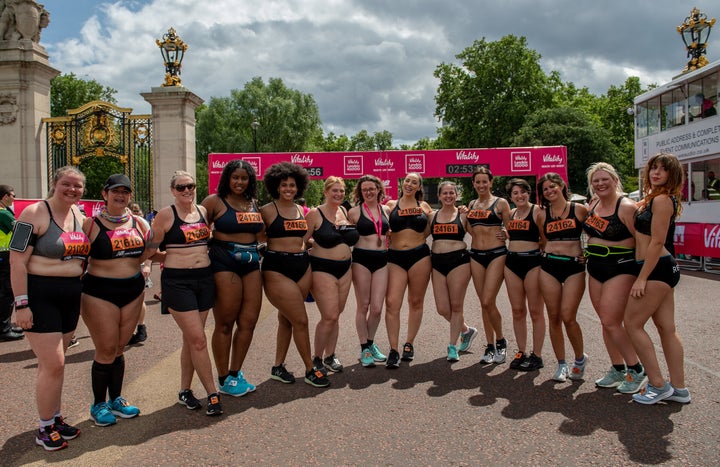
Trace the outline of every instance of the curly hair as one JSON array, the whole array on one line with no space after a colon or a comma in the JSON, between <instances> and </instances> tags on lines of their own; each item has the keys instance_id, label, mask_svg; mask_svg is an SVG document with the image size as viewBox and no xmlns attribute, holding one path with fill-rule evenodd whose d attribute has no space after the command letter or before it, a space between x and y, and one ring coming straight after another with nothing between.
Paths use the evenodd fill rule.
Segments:
<instances>
[{"instance_id":1,"label":"curly hair","mask_svg":"<svg viewBox=\"0 0 720 467\"><path fill-rule=\"evenodd\" d=\"M245 170L249 178L247 187L244 194L247 200L252 200L257 198L257 177L254 169L252 165L246 161L237 159L234 159L226 164L222 172L217 188L217 193L220 198L225 198L231 193L230 182L232 174L237 170Z\"/></svg>"},{"instance_id":2,"label":"curly hair","mask_svg":"<svg viewBox=\"0 0 720 467\"><path fill-rule=\"evenodd\" d=\"M273 199L279 199L279 187L281 182L289 178L293 178L297 187L297 192L294 199L301 198L309 182L309 176L307 170L300 166L289 162L284 161L279 163L274 164L266 170L263 180L267 191Z\"/></svg>"},{"instance_id":3,"label":"curly hair","mask_svg":"<svg viewBox=\"0 0 720 467\"><path fill-rule=\"evenodd\" d=\"M678 200L676 216L679 216L682 211L682 191L685 181L685 177L683 168L677 157L672 154L661 152L650 158L647 162L643 171L642 177L643 185L643 193L645 197L645 207L649 205L653 198L663 194L674 197ZM668 173L668 177L667 181L663 186L657 187L653 187L650 179L650 171L659 165L662 166Z\"/></svg>"},{"instance_id":4,"label":"curly hair","mask_svg":"<svg viewBox=\"0 0 720 467\"><path fill-rule=\"evenodd\" d=\"M354 205L359 205L363 202L364 198L362 194L362 184L365 182L370 182L374 183L377 189L377 201L381 203L386 194L382 181L377 177L373 175L363 175L358 181L352 194L351 199Z\"/></svg>"},{"instance_id":5,"label":"curly hair","mask_svg":"<svg viewBox=\"0 0 720 467\"><path fill-rule=\"evenodd\" d=\"M552 172L548 172L539 179L537 183L538 194L538 198L539 204L547 207L550 203L546 199L543 194L543 185L547 180L561 187L562 189L562 194L565 200L569 200L569 195L567 185L560 175Z\"/></svg>"}]
</instances>

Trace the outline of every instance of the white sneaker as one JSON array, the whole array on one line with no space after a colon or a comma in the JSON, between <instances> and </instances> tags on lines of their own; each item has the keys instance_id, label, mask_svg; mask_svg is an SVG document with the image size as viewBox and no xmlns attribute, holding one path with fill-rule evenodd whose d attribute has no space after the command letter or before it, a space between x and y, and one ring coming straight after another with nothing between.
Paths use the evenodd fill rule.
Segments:
<instances>
[{"instance_id":1,"label":"white sneaker","mask_svg":"<svg viewBox=\"0 0 720 467\"><path fill-rule=\"evenodd\" d=\"M568 377L569 370L568 369L568 365L564 363L560 364L560 362L556 371L552 378L554 381L561 382L566 382Z\"/></svg>"}]
</instances>

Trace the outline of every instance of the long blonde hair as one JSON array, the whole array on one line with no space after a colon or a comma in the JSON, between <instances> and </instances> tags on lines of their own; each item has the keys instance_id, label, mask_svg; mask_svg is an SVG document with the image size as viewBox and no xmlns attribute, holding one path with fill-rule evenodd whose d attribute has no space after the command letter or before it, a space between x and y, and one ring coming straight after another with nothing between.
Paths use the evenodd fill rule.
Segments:
<instances>
[{"instance_id":1,"label":"long blonde hair","mask_svg":"<svg viewBox=\"0 0 720 467\"><path fill-rule=\"evenodd\" d=\"M604 171L609 174L616 184L616 193L620 195L624 194L622 183L616 170L612 165L605 162L596 162L588 167L587 172L588 191L591 197L595 194L592 189L592 178L597 171Z\"/></svg>"}]
</instances>

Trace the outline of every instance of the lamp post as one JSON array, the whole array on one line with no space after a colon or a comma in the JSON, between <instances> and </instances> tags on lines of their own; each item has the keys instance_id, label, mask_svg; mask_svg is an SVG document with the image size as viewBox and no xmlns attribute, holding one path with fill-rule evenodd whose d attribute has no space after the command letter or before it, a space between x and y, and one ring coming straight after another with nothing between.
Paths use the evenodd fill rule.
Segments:
<instances>
[{"instance_id":1,"label":"lamp post","mask_svg":"<svg viewBox=\"0 0 720 467\"><path fill-rule=\"evenodd\" d=\"M179 76L181 72L181 65L185 52L188 47L176 33L172 26L164 36L163 34L162 41L157 38L156 43L159 47L164 61L166 72L165 79L162 86L181 86L181 80Z\"/></svg>"},{"instance_id":2,"label":"lamp post","mask_svg":"<svg viewBox=\"0 0 720 467\"><path fill-rule=\"evenodd\" d=\"M253 146L254 152L258 153L257 152L257 131L260 126L260 125L256 118L254 118L251 124L252 129L253 133Z\"/></svg>"},{"instance_id":3,"label":"lamp post","mask_svg":"<svg viewBox=\"0 0 720 467\"><path fill-rule=\"evenodd\" d=\"M715 18L708 20L707 15L701 12L698 8L693 8L690 14L676 30L680 33L686 48L689 59L683 73L700 68L708 64L708 60L705 56L708 37L715 22Z\"/></svg>"}]
</instances>

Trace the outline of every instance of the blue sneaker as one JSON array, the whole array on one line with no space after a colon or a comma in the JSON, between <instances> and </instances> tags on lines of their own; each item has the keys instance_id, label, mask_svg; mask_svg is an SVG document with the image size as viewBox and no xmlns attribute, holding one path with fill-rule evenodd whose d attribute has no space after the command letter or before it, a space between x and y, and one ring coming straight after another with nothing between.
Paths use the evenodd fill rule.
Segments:
<instances>
[{"instance_id":1,"label":"blue sneaker","mask_svg":"<svg viewBox=\"0 0 720 467\"><path fill-rule=\"evenodd\" d=\"M644 371L638 373L631 368L626 369L626 376L624 381L618 386L617 391L621 393L630 394L635 394L647 383L648 379Z\"/></svg>"},{"instance_id":2,"label":"blue sneaker","mask_svg":"<svg viewBox=\"0 0 720 467\"><path fill-rule=\"evenodd\" d=\"M243 396L249 391L246 385L241 385L238 378L231 376L227 376L223 385L219 389L220 393L229 395L235 397Z\"/></svg>"},{"instance_id":3,"label":"blue sneaker","mask_svg":"<svg viewBox=\"0 0 720 467\"><path fill-rule=\"evenodd\" d=\"M452 363L454 362L458 362L459 360L459 356L457 346L449 344L451 345L448 345L447 354L447 360Z\"/></svg>"},{"instance_id":4,"label":"blue sneaker","mask_svg":"<svg viewBox=\"0 0 720 467\"><path fill-rule=\"evenodd\" d=\"M605 388L616 388L622 385L625 381L626 377L626 372L617 370L614 366L611 366L607 373L601 378L595 381L596 387Z\"/></svg>"},{"instance_id":5,"label":"blue sneaker","mask_svg":"<svg viewBox=\"0 0 720 467\"><path fill-rule=\"evenodd\" d=\"M116 418L111 411L110 406L108 402L101 402L91 406L90 411L91 418L92 418L97 426L107 426L112 425L116 423Z\"/></svg>"},{"instance_id":6,"label":"blue sneaker","mask_svg":"<svg viewBox=\"0 0 720 467\"><path fill-rule=\"evenodd\" d=\"M463 352L467 352L470 348L473 341L478 333L476 328L470 327L468 325L468 331L460 334L461 342L459 348L458 346L458 351Z\"/></svg>"},{"instance_id":7,"label":"blue sneaker","mask_svg":"<svg viewBox=\"0 0 720 467\"><path fill-rule=\"evenodd\" d=\"M110 409L113 415L123 418L132 418L140 414L140 410L136 407L131 405L122 397L119 397L109 403Z\"/></svg>"},{"instance_id":8,"label":"blue sneaker","mask_svg":"<svg viewBox=\"0 0 720 467\"><path fill-rule=\"evenodd\" d=\"M370 348L369 348L362 350L360 356L360 361L363 367L375 367L375 361L373 355L373 354Z\"/></svg>"},{"instance_id":9,"label":"blue sneaker","mask_svg":"<svg viewBox=\"0 0 720 467\"><path fill-rule=\"evenodd\" d=\"M687 404L691 402L691 397L688 389L684 388L680 389L673 387L673 394L665 399L668 401L672 401Z\"/></svg>"},{"instance_id":10,"label":"blue sneaker","mask_svg":"<svg viewBox=\"0 0 720 467\"><path fill-rule=\"evenodd\" d=\"M247 392L246 390L245 394L256 391L256 386L252 384L251 384L245 379L242 371L239 371L237 379L240 387L247 387Z\"/></svg>"},{"instance_id":11,"label":"blue sneaker","mask_svg":"<svg viewBox=\"0 0 720 467\"><path fill-rule=\"evenodd\" d=\"M648 405L657 403L658 402L667 399L673 395L674 389L667 381L661 388L657 388L648 382L647 386L639 393L632 395L634 401L639 403Z\"/></svg>"},{"instance_id":12,"label":"blue sneaker","mask_svg":"<svg viewBox=\"0 0 720 467\"><path fill-rule=\"evenodd\" d=\"M572 380L580 380L584 379L585 372L589 358L587 354L583 354L583 359L581 363L576 363L578 362L573 363L572 367L568 376Z\"/></svg>"},{"instance_id":13,"label":"blue sneaker","mask_svg":"<svg viewBox=\"0 0 720 467\"><path fill-rule=\"evenodd\" d=\"M383 354L375 343L373 343L370 347L370 352L371 350L373 360L376 362L384 362L387 360L387 356Z\"/></svg>"}]
</instances>

